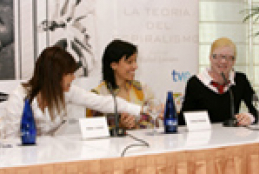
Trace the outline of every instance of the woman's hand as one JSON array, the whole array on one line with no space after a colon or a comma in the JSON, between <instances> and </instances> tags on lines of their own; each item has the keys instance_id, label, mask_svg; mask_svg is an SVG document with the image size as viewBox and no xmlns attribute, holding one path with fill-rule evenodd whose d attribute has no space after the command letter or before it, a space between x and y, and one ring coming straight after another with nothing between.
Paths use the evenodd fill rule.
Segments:
<instances>
[{"instance_id":1,"label":"woman's hand","mask_svg":"<svg viewBox=\"0 0 259 174\"><path fill-rule=\"evenodd\" d=\"M244 113L240 113L235 116L237 120L239 125L244 126L250 125L251 123L251 119L248 114Z\"/></svg>"},{"instance_id":2,"label":"woman's hand","mask_svg":"<svg viewBox=\"0 0 259 174\"><path fill-rule=\"evenodd\" d=\"M135 128L136 124L136 121L135 116L130 115L126 113L122 113L120 118L120 122L122 126L128 129L132 129Z\"/></svg>"}]
</instances>

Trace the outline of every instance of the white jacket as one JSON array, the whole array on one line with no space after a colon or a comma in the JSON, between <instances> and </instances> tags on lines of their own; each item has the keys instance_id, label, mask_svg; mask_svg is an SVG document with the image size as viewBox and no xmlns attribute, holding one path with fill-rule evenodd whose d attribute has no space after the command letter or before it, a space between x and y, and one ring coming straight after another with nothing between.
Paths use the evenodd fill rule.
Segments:
<instances>
[{"instance_id":1,"label":"white jacket","mask_svg":"<svg viewBox=\"0 0 259 174\"><path fill-rule=\"evenodd\" d=\"M69 92L65 92L65 102L66 104L70 102L74 104L80 105L89 108L105 113L114 113L114 102L112 96L101 96L72 85L70 88ZM13 92L9 97L6 107L6 114L1 121L4 121L4 126L3 128L7 137L15 136L19 136L20 128L20 122L23 110L24 104L24 99L26 96L26 92L25 88L20 85ZM33 112L36 124L37 130L38 135L49 135L53 134L67 117L66 110L64 110L59 114L56 112L54 119L52 121L47 108L43 111L38 107L38 103L35 97L31 105ZM128 113L132 115L139 115L141 110L141 106L130 103L118 97L117 96L118 112L121 113Z\"/></svg>"}]
</instances>

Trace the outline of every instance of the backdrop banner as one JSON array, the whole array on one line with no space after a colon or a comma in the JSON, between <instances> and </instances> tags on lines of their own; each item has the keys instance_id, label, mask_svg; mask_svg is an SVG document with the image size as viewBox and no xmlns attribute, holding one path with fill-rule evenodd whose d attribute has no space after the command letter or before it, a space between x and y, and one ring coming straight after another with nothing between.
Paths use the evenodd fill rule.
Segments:
<instances>
[{"instance_id":1,"label":"backdrop banner","mask_svg":"<svg viewBox=\"0 0 259 174\"><path fill-rule=\"evenodd\" d=\"M82 70L76 75L81 76L81 80L85 82L85 89L89 90L97 85L101 79L101 58L105 47L112 39L117 38L131 42L137 45L139 50L138 59L138 68L136 78L150 86L158 97L165 100L167 91L172 91L175 93L176 101L180 100L186 82L191 75L198 72L198 44L199 0L134 0L56 0L28 0L26 1L16 0L15 6L16 18L16 49L16 79L26 79L31 76L34 62L41 51L47 46L57 44L64 46L83 66Z\"/></svg>"}]
</instances>

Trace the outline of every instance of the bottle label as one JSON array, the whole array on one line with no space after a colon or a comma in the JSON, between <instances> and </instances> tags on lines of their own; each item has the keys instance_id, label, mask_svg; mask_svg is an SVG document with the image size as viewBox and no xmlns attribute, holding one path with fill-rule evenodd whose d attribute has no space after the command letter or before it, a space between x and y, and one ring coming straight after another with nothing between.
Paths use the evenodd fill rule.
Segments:
<instances>
[{"instance_id":1,"label":"bottle label","mask_svg":"<svg viewBox=\"0 0 259 174\"><path fill-rule=\"evenodd\" d=\"M166 133L177 132L177 130L178 124L177 119L173 118L167 118L169 119L165 119L165 131Z\"/></svg>"},{"instance_id":2,"label":"bottle label","mask_svg":"<svg viewBox=\"0 0 259 174\"><path fill-rule=\"evenodd\" d=\"M166 119L166 125L169 126L177 126L177 122L176 119Z\"/></svg>"}]
</instances>

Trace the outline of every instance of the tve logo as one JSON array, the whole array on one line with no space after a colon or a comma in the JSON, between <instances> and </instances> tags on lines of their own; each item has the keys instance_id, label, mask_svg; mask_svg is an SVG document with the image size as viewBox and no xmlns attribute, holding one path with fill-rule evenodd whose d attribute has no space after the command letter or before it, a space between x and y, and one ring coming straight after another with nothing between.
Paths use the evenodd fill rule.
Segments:
<instances>
[{"instance_id":1,"label":"tve logo","mask_svg":"<svg viewBox=\"0 0 259 174\"><path fill-rule=\"evenodd\" d=\"M186 82L189 78L191 75L189 71L179 72L175 70L173 70L171 74L172 74L173 80L175 82L184 82L182 81Z\"/></svg>"}]
</instances>

